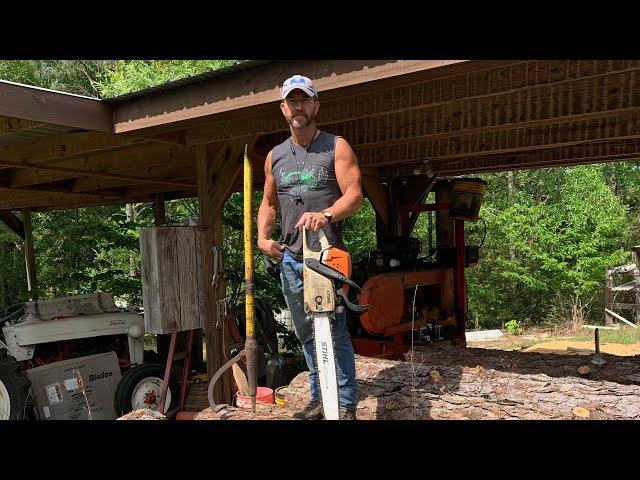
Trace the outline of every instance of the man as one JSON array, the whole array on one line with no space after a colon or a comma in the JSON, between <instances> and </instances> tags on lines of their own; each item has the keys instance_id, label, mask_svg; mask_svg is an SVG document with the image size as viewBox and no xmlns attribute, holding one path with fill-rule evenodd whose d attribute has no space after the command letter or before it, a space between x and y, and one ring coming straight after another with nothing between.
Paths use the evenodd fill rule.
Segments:
<instances>
[{"instance_id":1,"label":"man","mask_svg":"<svg viewBox=\"0 0 640 480\"><path fill-rule=\"evenodd\" d=\"M330 244L344 249L341 237L341 221L357 212L362 205L361 178L355 155L348 142L344 139L319 130L314 123L320 106L315 86L309 78L299 75L295 75L283 82L280 108L290 127L291 137L271 150L265 160L264 196L258 212L258 247L266 254L279 260L283 293L293 320L295 333L301 344L309 370L311 401L302 411L294 414L295 419L321 419L323 415L318 378L314 355L313 323L304 313L303 286L302 227L306 227L310 248L320 251L318 232L322 228ZM332 326L338 378L340 419L354 419L357 400L354 353L346 324L346 313L337 314ZM280 204L282 234L279 241L270 239L276 224L276 211Z\"/></svg>"}]
</instances>

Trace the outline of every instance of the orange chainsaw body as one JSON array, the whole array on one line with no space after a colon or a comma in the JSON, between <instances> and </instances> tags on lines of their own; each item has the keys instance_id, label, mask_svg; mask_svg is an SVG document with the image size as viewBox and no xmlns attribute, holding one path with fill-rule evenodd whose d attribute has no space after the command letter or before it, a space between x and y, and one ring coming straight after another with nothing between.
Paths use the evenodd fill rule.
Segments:
<instances>
[{"instance_id":1,"label":"orange chainsaw body","mask_svg":"<svg viewBox=\"0 0 640 480\"><path fill-rule=\"evenodd\" d=\"M322 263L341 272L344 276L350 277L352 272L352 267L351 258L349 253L336 247L332 246L323 253L322 258ZM346 294L348 291L348 285L344 284L342 288Z\"/></svg>"}]
</instances>

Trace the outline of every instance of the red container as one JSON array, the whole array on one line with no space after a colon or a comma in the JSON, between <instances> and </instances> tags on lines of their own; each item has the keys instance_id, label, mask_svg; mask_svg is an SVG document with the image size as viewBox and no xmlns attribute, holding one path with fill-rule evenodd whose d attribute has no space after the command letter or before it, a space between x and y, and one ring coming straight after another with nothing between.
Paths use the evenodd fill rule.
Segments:
<instances>
[{"instance_id":1,"label":"red container","mask_svg":"<svg viewBox=\"0 0 640 480\"><path fill-rule=\"evenodd\" d=\"M265 387L257 387L256 392L256 403L270 404L274 404L274 393L273 389ZM237 406L243 408L251 408L251 397L242 395L238 393L236 400Z\"/></svg>"}]
</instances>

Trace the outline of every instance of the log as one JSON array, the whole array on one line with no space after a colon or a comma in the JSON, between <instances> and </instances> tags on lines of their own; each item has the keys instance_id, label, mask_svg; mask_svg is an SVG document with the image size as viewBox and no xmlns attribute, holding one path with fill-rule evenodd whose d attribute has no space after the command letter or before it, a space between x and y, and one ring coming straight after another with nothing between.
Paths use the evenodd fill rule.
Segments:
<instances>
[{"instance_id":1,"label":"log","mask_svg":"<svg viewBox=\"0 0 640 480\"><path fill-rule=\"evenodd\" d=\"M585 358L548 354L437 347L415 352L414 363L357 357L357 376L360 389L357 415L358 419L565 419L582 418L572 411L577 407L589 410L591 419L640 419L640 359L602 355L607 362L601 367L594 366L588 378L583 378L577 369L585 363ZM286 401L288 405L303 405L308 399L307 374L299 374L288 387Z\"/></svg>"},{"instance_id":2,"label":"log","mask_svg":"<svg viewBox=\"0 0 640 480\"><path fill-rule=\"evenodd\" d=\"M595 362L596 356L545 354L541 353L464 348L444 345L416 348L412 361L403 362L356 356L357 379L359 386L357 416L359 420L383 419L387 420L468 419L640 419L640 357L622 357L605 354L598 355L604 362ZM194 417L198 420L221 419L287 419L309 400L308 372L303 372L294 378L287 389L284 407L258 404L255 415L248 409L228 407L216 414L207 408ZM588 373L583 367L586 363L590 367Z\"/></svg>"}]
</instances>

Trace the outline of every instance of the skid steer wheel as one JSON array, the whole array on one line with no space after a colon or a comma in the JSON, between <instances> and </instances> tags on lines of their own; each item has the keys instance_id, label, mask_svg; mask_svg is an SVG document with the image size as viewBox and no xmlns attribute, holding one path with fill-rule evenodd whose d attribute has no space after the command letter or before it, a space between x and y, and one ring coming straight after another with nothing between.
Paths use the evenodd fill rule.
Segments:
<instances>
[{"instance_id":1,"label":"skid steer wheel","mask_svg":"<svg viewBox=\"0 0 640 480\"><path fill-rule=\"evenodd\" d=\"M162 387L165 369L164 365L152 363L144 363L130 369L122 378L116 388L114 395L114 403L116 414L119 417L137 409L149 409L158 411L161 400ZM167 391L167 399L163 414L176 407L179 399L179 390L173 374Z\"/></svg>"},{"instance_id":2,"label":"skid steer wheel","mask_svg":"<svg viewBox=\"0 0 640 480\"><path fill-rule=\"evenodd\" d=\"M0 348L0 420L12 420L33 419L33 415L32 402L29 394L30 382L24 375L20 373L18 364L13 357L8 356L6 350Z\"/></svg>"}]
</instances>

